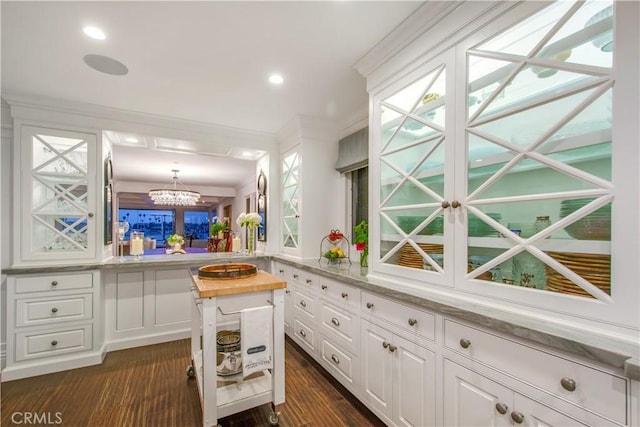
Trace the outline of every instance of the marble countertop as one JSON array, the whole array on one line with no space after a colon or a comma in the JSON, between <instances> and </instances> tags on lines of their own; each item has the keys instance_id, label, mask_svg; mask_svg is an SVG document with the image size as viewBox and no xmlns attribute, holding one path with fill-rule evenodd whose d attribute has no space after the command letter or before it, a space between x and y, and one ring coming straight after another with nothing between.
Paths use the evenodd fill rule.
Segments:
<instances>
[{"instance_id":1,"label":"marble countertop","mask_svg":"<svg viewBox=\"0 0 640 427\"><path fill-rule=\"evenodd\" d=\"M424 288L419 293L403 286L380 282L367 276L357 263L337 267L320 264L317 260L303 261L279 255L258 254L250 257L242 254L226 253L204 253L200 254L146 255L139 260L129 257L116 257L97 263L42 266L17 266L2 270L2 274L35 274L95 270L113 270L149 268L202 266L211 263L236 262L252 262L259 265L274 260L332 279L344 282L400 301L409 303L472 323L505 333L624 370L624 376L640 381L640 342L617 335L604 330L597 330L578 324L571 324L533 314L528 316L521 311L510 311L499 305L491 306L479 303L470 297L449 294L438 289Z\"/></svg>"}]
</instances>

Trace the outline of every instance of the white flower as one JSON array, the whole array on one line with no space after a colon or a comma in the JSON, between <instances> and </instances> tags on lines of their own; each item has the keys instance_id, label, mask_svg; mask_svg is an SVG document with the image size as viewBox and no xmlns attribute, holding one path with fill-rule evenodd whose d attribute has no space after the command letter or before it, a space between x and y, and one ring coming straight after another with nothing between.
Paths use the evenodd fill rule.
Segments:
<instances>
[{"instance_id":1,"label":"white flower","mask_svg":"<svg viewBox=\"0 0 640 427\"><path fill-rule=\"evenodd\" d=\"M239 226L256 227L260 226L262 221L262 217L256 212L246 213L242 212L237 218L236 222Z\"/></svg>"}]
</instances>

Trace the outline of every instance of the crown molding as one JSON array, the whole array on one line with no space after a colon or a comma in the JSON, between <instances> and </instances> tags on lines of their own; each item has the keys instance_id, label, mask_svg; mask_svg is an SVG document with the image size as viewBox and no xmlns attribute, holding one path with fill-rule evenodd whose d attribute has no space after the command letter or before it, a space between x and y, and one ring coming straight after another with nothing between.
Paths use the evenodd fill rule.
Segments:
<instances>
[{"instance_id":1,"label":"crown molding","mask_svg":"<svg viewBox=\"0 0 640 427\"><path fill-rule=\"evenodd\" d=\"M2 98L11 106L11 114L13 118L28 119L54 123L125 132L134 132L161 137L198 141L239 145L249 148L269 149L275 147L276 141L273 134L219 125L215 124L168 117L62 99L56 99L37 95L2 91Z\"/></svg>"}]
</instances>

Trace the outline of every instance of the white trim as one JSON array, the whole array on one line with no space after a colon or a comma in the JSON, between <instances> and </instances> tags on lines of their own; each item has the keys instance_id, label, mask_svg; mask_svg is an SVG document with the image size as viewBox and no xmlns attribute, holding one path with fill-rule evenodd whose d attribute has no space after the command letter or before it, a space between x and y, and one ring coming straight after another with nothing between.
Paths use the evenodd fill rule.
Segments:
<instances>
[{"instance_id":1,"label":"white trim","mask_svg":"<svg viewBox=\"0 0 640 427\"><path fill-rule=\"evenodd\" d=\"M190 327L189 327L178 330L165 333L149 334L128 338L116 339L105 342L106 350L108 352L132 348L163 343L189 338L191 333ZM188 324L188 321L180 323Z\"/></svg>"}]
</instances>

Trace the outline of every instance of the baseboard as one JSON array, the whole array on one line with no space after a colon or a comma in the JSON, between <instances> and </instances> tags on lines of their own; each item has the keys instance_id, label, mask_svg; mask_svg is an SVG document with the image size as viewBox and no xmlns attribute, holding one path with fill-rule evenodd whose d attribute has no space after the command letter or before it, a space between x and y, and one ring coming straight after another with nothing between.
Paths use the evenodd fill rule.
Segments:
<instances>
[{"instance_id":1,"label":"baseboard","mask_svg":"<svg viewBox=\"0 0 640 427\"><path fill-rule=\"evenodd\" d=\"M0 344L0 372L2 369L3 371L6 366L6 344L7 343L3 342L1 343Z\"/></svg>"},{"instance_id":2,"label":"baseboard","mask_svg":"<svg viewBox=\"0 0 640 427\"><path fill-rule=\"evenodd\" d=\"M21 362L11 367L4 369L0 375L0 382L4 382L47 374L74 369L101 364L105 355L104 346L101 350L88 353L84 353L75 355L65 355L63 359L44 358L36 361L28 362Z\"/></svg>"},{"instance_id":3,"label":"baseboard","mask_svg":"<svg viewBox=\"0 0 640 427\"><path fill-rule=\"evenodd\" d=\"M106 351L108 352L143 346L157 344L174 341L191 337L191 328L167 333L152 334L110 341L106 343Z\"/></svg>"}]
</instances>

